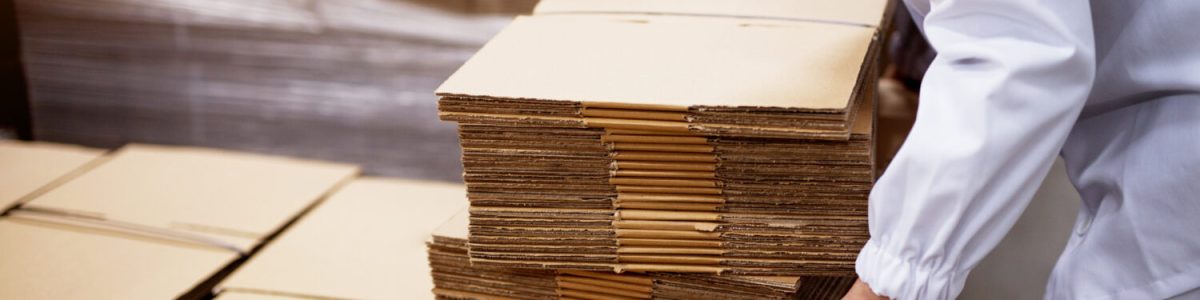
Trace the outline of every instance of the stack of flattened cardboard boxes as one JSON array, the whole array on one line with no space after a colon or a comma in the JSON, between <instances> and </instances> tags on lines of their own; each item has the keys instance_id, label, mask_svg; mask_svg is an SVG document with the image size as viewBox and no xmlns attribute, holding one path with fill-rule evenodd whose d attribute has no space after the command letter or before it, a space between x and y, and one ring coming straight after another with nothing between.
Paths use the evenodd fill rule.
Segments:
<instances>
[{"instance_id":1,"label":"stack of flattened cardboard boxes","mask_svg":"<svg viewBox=\"0 0 1200 300\"><path fill-rule=\"evenodd\" d=\"M130 145L99 159L101 151L68 149L75 157L58 161L23 165L12 161L32 160L64 154L62 150L24 144L0 144L0 148L25 148L24 155L8 157L15 152L4 150L3 173L38 174L54 166L60 174L36 188L23 188L28 194L14 196L20 203L0 218L0 299L159 299L203 297L217 280L328 193L358 174L356 166L202 149L141 145ZM7 192L8 180L0 183Z\"/></svg>"},{"instance_id":2,"label":"stack of flattened cardboard boxes","mask_svg":"<svg viewBox=\"0 0 1200 300\"><path fill-rule=\"evenodd\" d=\"M468 232L436 235L430 247L439 296L454 298L545 296L571 298L622 297L640 298L837 297L848 287L857 251L866 238L866 198L876 174L872 144L874 92L881 27L886 26L889 1L623 1L547 0L529 17L518 18L439 88L441 118L459 123L470 209Z\"/></svg>"},{"instance_id":3,"label":"stack of flattened cardboard boxes","mask_svg":"<svg viewBox=\"0 0 1200 300\"><path fill-rule=\"evenodd\" d=\"M531 16L519 17L438 88L441 119L458 122L470 205L469 237L464 246L472 268L518 268L649 274L658 287L677 282L677 289L663 288L658 295L715 297L729 279L705 274L744 276L789 276L790 284L821 281L800 276L825 276L839 290L852 275L855 256L867 237L866 200L876 175L873 150L874 88L877 78L881 28L886 27L891 3L885 0L817 1L545 0Z\"/></svg>"},{"instance_id":4,"label":"stack of flattened cardboard boxes","mask_svg":"<svg viewBox=\"0 0 1200 300\"><path fill-rule=\"evenodd\" d=\"M829 299L840 297L853 281L853 277L805 277L801 279L785 276L718 276L706 274L678 273L621 273L563 270L527 269L481 266L472 266L468 254L468 213L463 211L434 232L429 248L429 258L436 287L434 292L439 298L450 299L712 299Z\"/></svg>"}]
</instances>

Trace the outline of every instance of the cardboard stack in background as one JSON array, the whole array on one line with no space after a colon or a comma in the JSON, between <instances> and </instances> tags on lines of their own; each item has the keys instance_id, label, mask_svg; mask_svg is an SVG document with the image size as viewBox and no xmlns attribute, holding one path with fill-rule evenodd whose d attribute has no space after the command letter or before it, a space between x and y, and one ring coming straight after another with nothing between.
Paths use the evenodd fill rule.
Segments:
<instances>
[{"instance_id":1,"label":"cardboard stack in background","mask_svg":"<svg viewBox=\"0 0 1200 300\"><path fill-rule=\"evenodd\" d=\"M355 166L205 149L143 145L129 145L109 155L96 164L30 199L0 219L0 299L142 299L195 298L208 293L206 286L213 283L328 193L357 174ZM37 173L41 165L23 167L19 172Z\"/></svg>"},{"instance_id":2,"label":"cardboard stack in background","mask_svg":"<svg viewBox=\"0 0 1200 300\"><path fill-rule=\"evenodd\" d=\"M498 35L439 88L441 119L458 122L471 209L470 258L474 266L571 269L596 271L677 272L752 275L852 275L854 259L867 238L866 199L876 174L872 148L874 89L878 70L879 28L886 26L889 1L616 1L544 0L532 16L520 17Z\"/></svg>"},{"instance_id":3,"label":"cardboard stack in background","mask_svg":"<svg viewBox=\"0 0 1200 300\"><path fill-rule=\"evenodd\" d=\"M219 286L218 299L259 299L268 295L283 299L427 299L433 286L429 277L429 265L425 260L425 243L430 232L466 205L462 185L420 181L374 178L361 178L350 183L313 209L277 239L248 261Z\"/></svg>"},{"instance_id":4,"label":"cardboard stack in background","mask_svg":"<svg viewBox=\"0 0 1200 300\"><path fill-rule=\"evenodd\" d=\"M409 1L458 13L467 14L528 14L538 2L537 0L409 0Z\"/></svg>"},{"instance_id":5,"label":"cardboard stack in background","mask_svg":"<svg viewBox=\"0 0 1200 300\"><path fill-rule=\"evenodd\" d=\"M54 143L6 141L0 140L0 214L15 206L66 181L97 163L99 158L104 154L103 150Z\"/></svg>"},{"instance_id":6,"label":"cardboard stack in background","mask_svg":"<svg viewBox=\"0 0 1200 300\"><path fill-rule=\"evenodd\" d=\"M295 1L291 0L16 0L16 9L37 139L113 149L130 142L202 146L361 164L367 174L458 181L461 173L457 150L453 125L437 121L434 95L429 93L512 18L508 16L459 15L401 0Z\"/></svg>"},{"instance_id":7,"label":"cardboard stack in background","mask_svg":"<svg viewBox=\"0 0 1200 300\"><path fill-rule=\"evenodd\" d=\"M694 299L837 299L845 293L853 282L853 277L728 276L678 273L622 273L560 270L524 269L471 265L468 255L468 213L463 211L434 232L429 248L429 257L435 285L434 294L443 299Z\"/></svg>"}]
</instances>

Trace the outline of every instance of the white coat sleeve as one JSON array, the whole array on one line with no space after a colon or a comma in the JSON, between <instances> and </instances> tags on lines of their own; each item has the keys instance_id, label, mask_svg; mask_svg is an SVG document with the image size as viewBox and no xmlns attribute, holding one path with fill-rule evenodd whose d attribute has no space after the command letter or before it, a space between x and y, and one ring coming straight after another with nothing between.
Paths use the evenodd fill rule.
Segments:
<instances>
[{"instance_id":1,"label":"white coat sleeve","mask_svg":"<svg viewBox=\"0 0 1200 300\"><path fill-rule=\"evenodd\" d=\"M900 299L953 299L961 291L968 273L1007 233L1023 211L1057 155L1087 99L1096 70L1090 6L1087 0L949 0L909 4L915 9L929 8L923 20L924 33L938 54L926 74L920 96L921 101L912 133L870 195L869 218L871 237L857 259L857 274L878 294Z\"/></svg>"}]
</instances>

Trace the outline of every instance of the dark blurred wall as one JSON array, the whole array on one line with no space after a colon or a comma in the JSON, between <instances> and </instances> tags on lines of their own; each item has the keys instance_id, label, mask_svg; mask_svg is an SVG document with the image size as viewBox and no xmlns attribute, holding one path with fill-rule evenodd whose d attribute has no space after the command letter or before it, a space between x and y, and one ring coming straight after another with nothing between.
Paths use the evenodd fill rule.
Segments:
<instances>
[{"instance_id":1,"label":"dark blurred wall","mask_svg":"<svg viewBox=\"0 0 1200 300\"><path fill-rule=\"evenodd\" d=\"M32 139L32 124L30 104L28 98L21 54L15 9L15 3L11 0L0 0L0 139L13 138Z\"/></svg>"},{"instance_id":2,"label":"dark blurred wall","mask_svg":"<svg viewBox=\"0 0 1200 300\"><path fill-rule=\"evenodd\" d=\"M437 120L433 90L512 17L485 17L447 13L430 7L392 0L17 0L17 6L35 120L35 132L39 139L113 148L131 142L208 146L363 164L368 174L460 181L461 167L454 126Z\"/></svg>"},{"instance_id":3,"label":"dark blurred wall","mask_svg":"<svg viewBox=\"0 0 1200 300\"><path fill-rule=\"evenodd\" d=\"M408 0L412 2L454 12L468 14L527 14L532 11L538 0Z\"/></svg>"}]
</instances>

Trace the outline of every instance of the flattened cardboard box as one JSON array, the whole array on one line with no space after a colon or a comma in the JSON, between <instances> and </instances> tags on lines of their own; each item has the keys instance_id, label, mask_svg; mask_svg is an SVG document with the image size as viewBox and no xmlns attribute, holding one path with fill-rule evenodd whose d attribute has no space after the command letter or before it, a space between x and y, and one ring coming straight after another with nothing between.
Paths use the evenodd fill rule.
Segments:
<instances>
[{"instance_id":1,"label":"flattened cardboard box","mask_svg":"<svg viewBox=\"0 0 1200 300\"><path fill-rule=\"evenodd\" d=\"M0 141L0 213L12 206L27 200L38 193L46 191L80 173L84 172L91 165L96 164L105 151L101 150L69 145L39 142Z\"/></svg>"},{"instance_id":2,"label":"flattened cardboard box","mask_svg":"<svg viewBox=\"0 0 1200 300\"><path fill-rule=\"evenodd\" d=\"M173 299L181 296L239 257L237 252L222 248L89 228L8 217L0 218L0 299Z\"/></svg>"},{"instance_id":3,"label":"flattened cardboard box","mask_svg":"<svg viewBox=\"0 0 1200 300\"><path fill-rule=\"evenodd\" d=\"M627 15L550 15L518 18L438 88L440 113L443 120L557 127L642 129L713 135L832 139L847 140L854 110L849 108L863 99L862 89L875 81L863 79L872 72L876 45L874 28L821 23L729 18Z\"/></svg>"},{"instance_id":4,"label":"flattened cardboard box","mask_svg":"<svg viewBox=\"0 0 1200 300\"><path fill-rule=\"evenodd\" d=\"M863 90L873 86L880 35L889 25L893 2L884 0L816 1L757 0L753 1L711 0L687 1L680 0L543 0L530 20L518 20L489 43L438 90L443 119L461 122L481 121L564 126L672 130L712 135L831 139L847 139L846 127L855 111L847 109L863 99ZM525 26L522 22L555 24ZM603 21L626 24L604 26ZM858 35L840 31L858 29Z\"/></svg>"},{"instance_id":5,"label":"flattened cardboard box","mask_svg":"<svg viewBox=\"0 0 1200 300\"><path fill-rule=\"evenodd\" d=\"M299 220L295 225L251 259L219 286L221 298L250 298L258 296L352 299L425 299L433 287L428 276L430 266L425 259L425 243L430 232L464 206L465 191L461 185L420 181L374 178L360 178L350 183Z\"/></svg>"},{"instance_id":6,"label":"flattened cardboard box","mask_svg":"<svg viewBox=\"0 0 1200 300\"><path fill-rule=\"evenodd\" d=\"M438 89L439 94L462 95L499 98L613 102L650 105L693 106L801 107L816 110L845 110L874 32L871 28L813 23L793 23L788 26L742 26L724 19L638 16L645 22L631 22L619 16L537 16L518 18L484 47Z\"/></svg>"},{"instance_id":7,"label":"flattened cardboard box","mask_svg":"<svg viewBox=\"0 0 1200 300\"><path fill-rule=\"evenodd\" d=\"M115 224L121 226L168 232L212 240L243 252L248 251L339 185L353 178L358 172L357 166L209 149L145 145L126 145L112 154L109 160L66 183L26 203L22 208L28 211L70 216L75 220L102 226Z\"/></svg>"}]
</instances>

